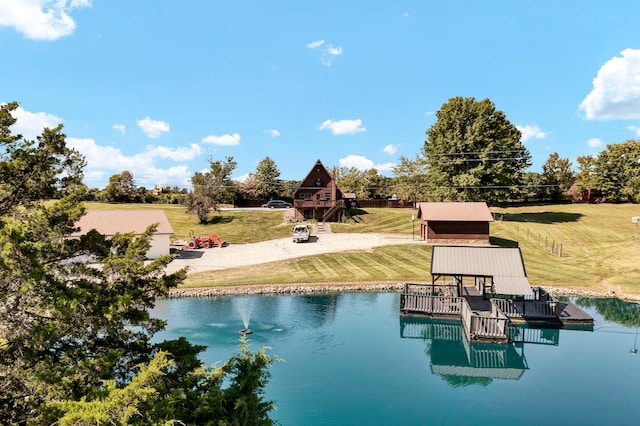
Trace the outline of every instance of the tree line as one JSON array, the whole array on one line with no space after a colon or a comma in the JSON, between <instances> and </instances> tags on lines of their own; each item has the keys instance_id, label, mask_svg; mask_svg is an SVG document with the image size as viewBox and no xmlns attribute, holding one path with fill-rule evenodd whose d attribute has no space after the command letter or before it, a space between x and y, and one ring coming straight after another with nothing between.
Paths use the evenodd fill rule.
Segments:
<instances>
[{"instance_id":1,"label":"tree line","mask_svg":"<svg viewBox=\"0 0 640 426\"><path fill-rule=\"evenodd\" d=\"M393 176L384 176L375 169L361 170L354 167L330 167L342 192L352 193L361 200L397 198L416 203L422 201L485 201L491 204L513 202L579 200L581 190L594 189L602 191L605 202L640 202L640 141L632 140L607 145L598 155L588 155L577 157L577 171L567 157L563 158L556 152L551 153L539 172L527 171L531 164L531 155L521 141L522 134L489 99L477 101L473 98L453 97L436 112L436 121L426 132L427 137L420 152L412 158L401 156L397 165L392 168ZM241 183L230 178L237 165L232 156L222 160L209 160L210 169L205 172L196 172L191 179L191 190L175 188L159 199L184 203L191 213L201 216L220 203L234 203L245 200L291 199L301 181L280 179L280 170L274 161L268 156L259 162L254 173L250 173ZM112 177L104 192L107 201L139 200L144 192L134 186L131 173L125 171Z\"/></svg>"}]
</instances>

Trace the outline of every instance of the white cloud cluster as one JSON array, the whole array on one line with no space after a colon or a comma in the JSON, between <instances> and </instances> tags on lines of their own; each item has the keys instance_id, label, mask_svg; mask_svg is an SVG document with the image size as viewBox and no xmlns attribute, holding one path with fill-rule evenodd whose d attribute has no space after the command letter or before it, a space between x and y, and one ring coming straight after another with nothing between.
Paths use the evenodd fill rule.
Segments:
<instances>
[{"instance_id":1,"label":"white cloud cluster","mask_svg":"<svg viewBox=\"0 0 640 426\"><path fill-rule=\"evenodd\" d=\"M170 125L164 121L154 120L147 116L143 119L137 121L137 124L142 131L150 138L154 139L160 137L162 133L170 132Z\"/></svg>"},{"instance_id":2,"label":"white cloud cluster","mask_svg":"<svg viewBox=\"0 0 640 426\"><path fill-rule=\"evenodd\" d=\"M87 162L85 173L85 180L88 186L102 186L111 175L126 170L131 172L138 185L149 186L156 184L179 185L187 185L192 174L186 165L177 165L167 168L159 168L155 163L155 159L169 159L175 161L184 161L193 159L202 153L202 148L197 144L191 144L190 147L172 148L161 146L148 145L143 152L133 155L125 155L119 148L98 145L93 138L74 138L68 137L67 142L69 146L79 151L85 158Z\"/></svg>"},{"instance_id":3,"label":"white cloud cluster","mask_svg":"<svg viewBox=\"0 0 640 426\"><path fill-rule=\"evenodd\" d=\"M593 89L580 104L579 109L583 111L587 119L640 119L640 49L632 49L628 48L621 52L622 57L615 57L606 62L600 69L593 81Z\"/></svg>"},{"instance_id":4,"label":"white cloud cluster","mask_svg":"<svg viewBox=\"0 0 640 426\"><path fill-rule=\"evenodd\" d=\"M72 34L76 27L76 23L69 14L76 8L91 6L91 0L0 0L0 26L12 27L25 36L31 39L51 41Z\"/></svg>"},{"instance_id":5,"label":"white cloud cluster","mask_svg":"<svg viewBox=\"0 0 640 426\"><path fill-rule=\"evenodd\" d=\"M323 130L328 129L335 135L339 135L354 134L366 131L366 128L361 127L362 123L362 119L351 120L326 120L319 125L319 130Z\"/></svg>"},{"instance_id":6,"label":"white cloud cluster","mask_svg":"<svg viewBox=\"0 0 640 426\"><path fill-rule=\"evenodd\" d=\"M626 128L636 134L636 136L640 137L640 127L633 125L631 125Z\"/></svg>"},{"instance_id":7,"label":"white cloud cluster","mask_svg":"<svg viewBox=\"0 0 640 426\"><path fill-rule=\"evenodd\" d=\"M359 170L363 171L373 169L380 171L384 171L391 170L395 164L390 162L376 165L373 161L363 156L355 155L353 154L339 160L339 164L341 167L345 167L349 168L353 167Z\"/></svg>"},{"instance_id":8,"label":"white cloud cluster","mask_svg":"<svg viewBox=\"0 0 640 426\"><path fill-rule=\"evenodd\" d=\"M16 119L16 123L11 128L14 133L22 135L25 139L31 140L35 140L37 136L41 135L44 128L53 128L62 123L62 119L54 115L48 113L40 112L35 113L27 111L20 107L18 107L12 112L12 116Z\"/></svg>"},{"instance_id":9,"label":"white cloud cluster","mask_svg":"<svg viewBox=\"0 0 640 426\"><path fill-rule=\"evenodd\" d=\"M395 154L398 150L398 145L389 144L384 147L383 147L382 151L390 155L391 155Z\"/></svg>"},{"instance_id":10,"label":"white cloud cluster","mask_svg":"<svg viewBox=\"0 0 640 426\"><path fill-rule=\"evenodd\" d=\"M602 140L598 138L592 138L587 141L587 145L591 148L599 148L603 146L604 144Z\"/></svg>"},{"instance_id":11,"label":"white cloud cluster","mask_svg":"<svg viewBox=\"0 0 640 426\"><path fill-rule=\"evenodd\" d=\"M219 136L210 135L206 137L202 140L203 143L207 143L220 146L235 146L240 144L241 136L237 133L231 134L226 134Z\"/></svg>"},{"instance_id":12,"label":"white cloud cluster","mask_svg":"<svg viewBox=\"0 0 640 426\"><path fill-rule=\"evenodd\" d=\"M280 136L280 132L278 130L274 129L268 129L270 130L266 130L263 132L269 135L273 138L278 137Z\"/></svg>"},{"instance_id":13,"label":"white cloud cluster","mask_svg":"<svg viewBox=\"0 0 640 426\"><path fill-rule=\"evenodd\" d=\"M116 130L122 134L124 135L126 132L126 126L123 124L115 124L111 127Z\"/></svg>"},{"instance_id":14,"label":"white cloud cluster","mask_svg":"<svg viewBox=\"0 0 640 426\"><path fill-rule=\"evenodd\" d=\"M335 46L331 44L325 44L325 40L317 40L307 44L306 46L308 49L319 50L321 53L321 62L326 66L331 66L335 58L343 54L343 49L339 46Z\"/></svg>"},{"instance_id":15,"label":"white cloud cluster","mask_svg":"<svg viewBox=\"0 0 640 426\"><path fill-rule=\"evenodd\" d=\"M538 139L542 139L546 137L546 133L539 128L538 126L534 125L527 125L523 126L517 126L515 127L522 133L521 140L523 142L533 138Z\"/></svg>"}]
</instances>

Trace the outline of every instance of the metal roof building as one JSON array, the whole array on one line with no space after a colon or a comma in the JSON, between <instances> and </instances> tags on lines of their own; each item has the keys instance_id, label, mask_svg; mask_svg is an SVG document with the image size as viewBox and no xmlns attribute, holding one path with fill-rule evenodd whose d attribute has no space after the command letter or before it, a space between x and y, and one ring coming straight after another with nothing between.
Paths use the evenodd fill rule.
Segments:
<instances>
[{"instance_id":1,"label":"metal roof building","mask_svg":"<svg viewBox=\"0 0 640 426\"><path fill-rule=\"evenodd\" d=\"M472 277L476 279L476 283L481 281L493 294L518 296L534 294L529 284L521 252L518 247L512 247L434 246L432 251L431 268L432 282L434 283L441 277L453 277L459 288L459 294L462 294L462 277Z\"/></svg>"},{"instance_id":2,"label":"metal roof building","mask_svg":"<svg viewBox=\"0 0 640 426\"><path fill-rule=\"evenodd\" d=\"M420 221L420 232L421 238L427 241L478 241L489 242L489 224L493 219L486 202L427 202L418 204L418 217Z\"/></svg>"},{"instance_id":3,"label":"metal roof building","mask_svg":"<svg viewBox=\"0 0 640 426\"><path fill-rule=\"evenodd\" d=\"M151 224L158 224L157 228L152 237L151 242L151 247L147 254L147 258L152 259L170 253L170 237L174 232L163 210L149 209L147 210L90 210L74 225L80 230L70 235L73 237L78 237L85 234L94 229L100 234L107 237L111 237L116 234L133 233L140 236Z\"/></svg>"}]
</instances>

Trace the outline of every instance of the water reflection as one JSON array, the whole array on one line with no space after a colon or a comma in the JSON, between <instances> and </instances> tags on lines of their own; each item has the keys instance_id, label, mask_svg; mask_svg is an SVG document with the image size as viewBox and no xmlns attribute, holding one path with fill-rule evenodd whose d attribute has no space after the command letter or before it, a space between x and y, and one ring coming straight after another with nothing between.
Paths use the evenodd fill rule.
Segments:
<instances>
[{"instance_id":1,"label":"water reflection","mask_svg":"<svg viewBox=\"0 0 640 426\"><path fill-rule=\"evenodd\" d=\"M437 319L406 317L400 317L400 338L423 339L426 343L425 353L430 359L430 373L441 376L443 380L453 387L462 387L472 385L488 386L494 379L511 380L519 380L529 367L524 352L525 346L531 344L557 346L559 343L560 329L539 329L523 327L512 328L513 343L507 344L473 343L468 341L461 322Z\"/></svg>"}]
</instances>

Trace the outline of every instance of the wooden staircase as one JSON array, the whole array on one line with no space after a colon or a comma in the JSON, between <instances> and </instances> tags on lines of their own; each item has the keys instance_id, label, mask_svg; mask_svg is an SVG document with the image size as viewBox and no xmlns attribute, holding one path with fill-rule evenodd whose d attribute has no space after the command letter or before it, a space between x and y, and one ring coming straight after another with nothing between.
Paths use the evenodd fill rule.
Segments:
<instances>
[{"instance_id":1,"label":"wooden staircase","mask_svg":"<svg viewBox=\"0 0 640 426\"><path fill-rule=\"evenodd\" d=\"M322 220L324 222L326 222L336 214L340 210L345 208L345 201L341 199L337 201L335 205L331 207L328 211L324 213Z\"/></svg>"}]
</instances>

